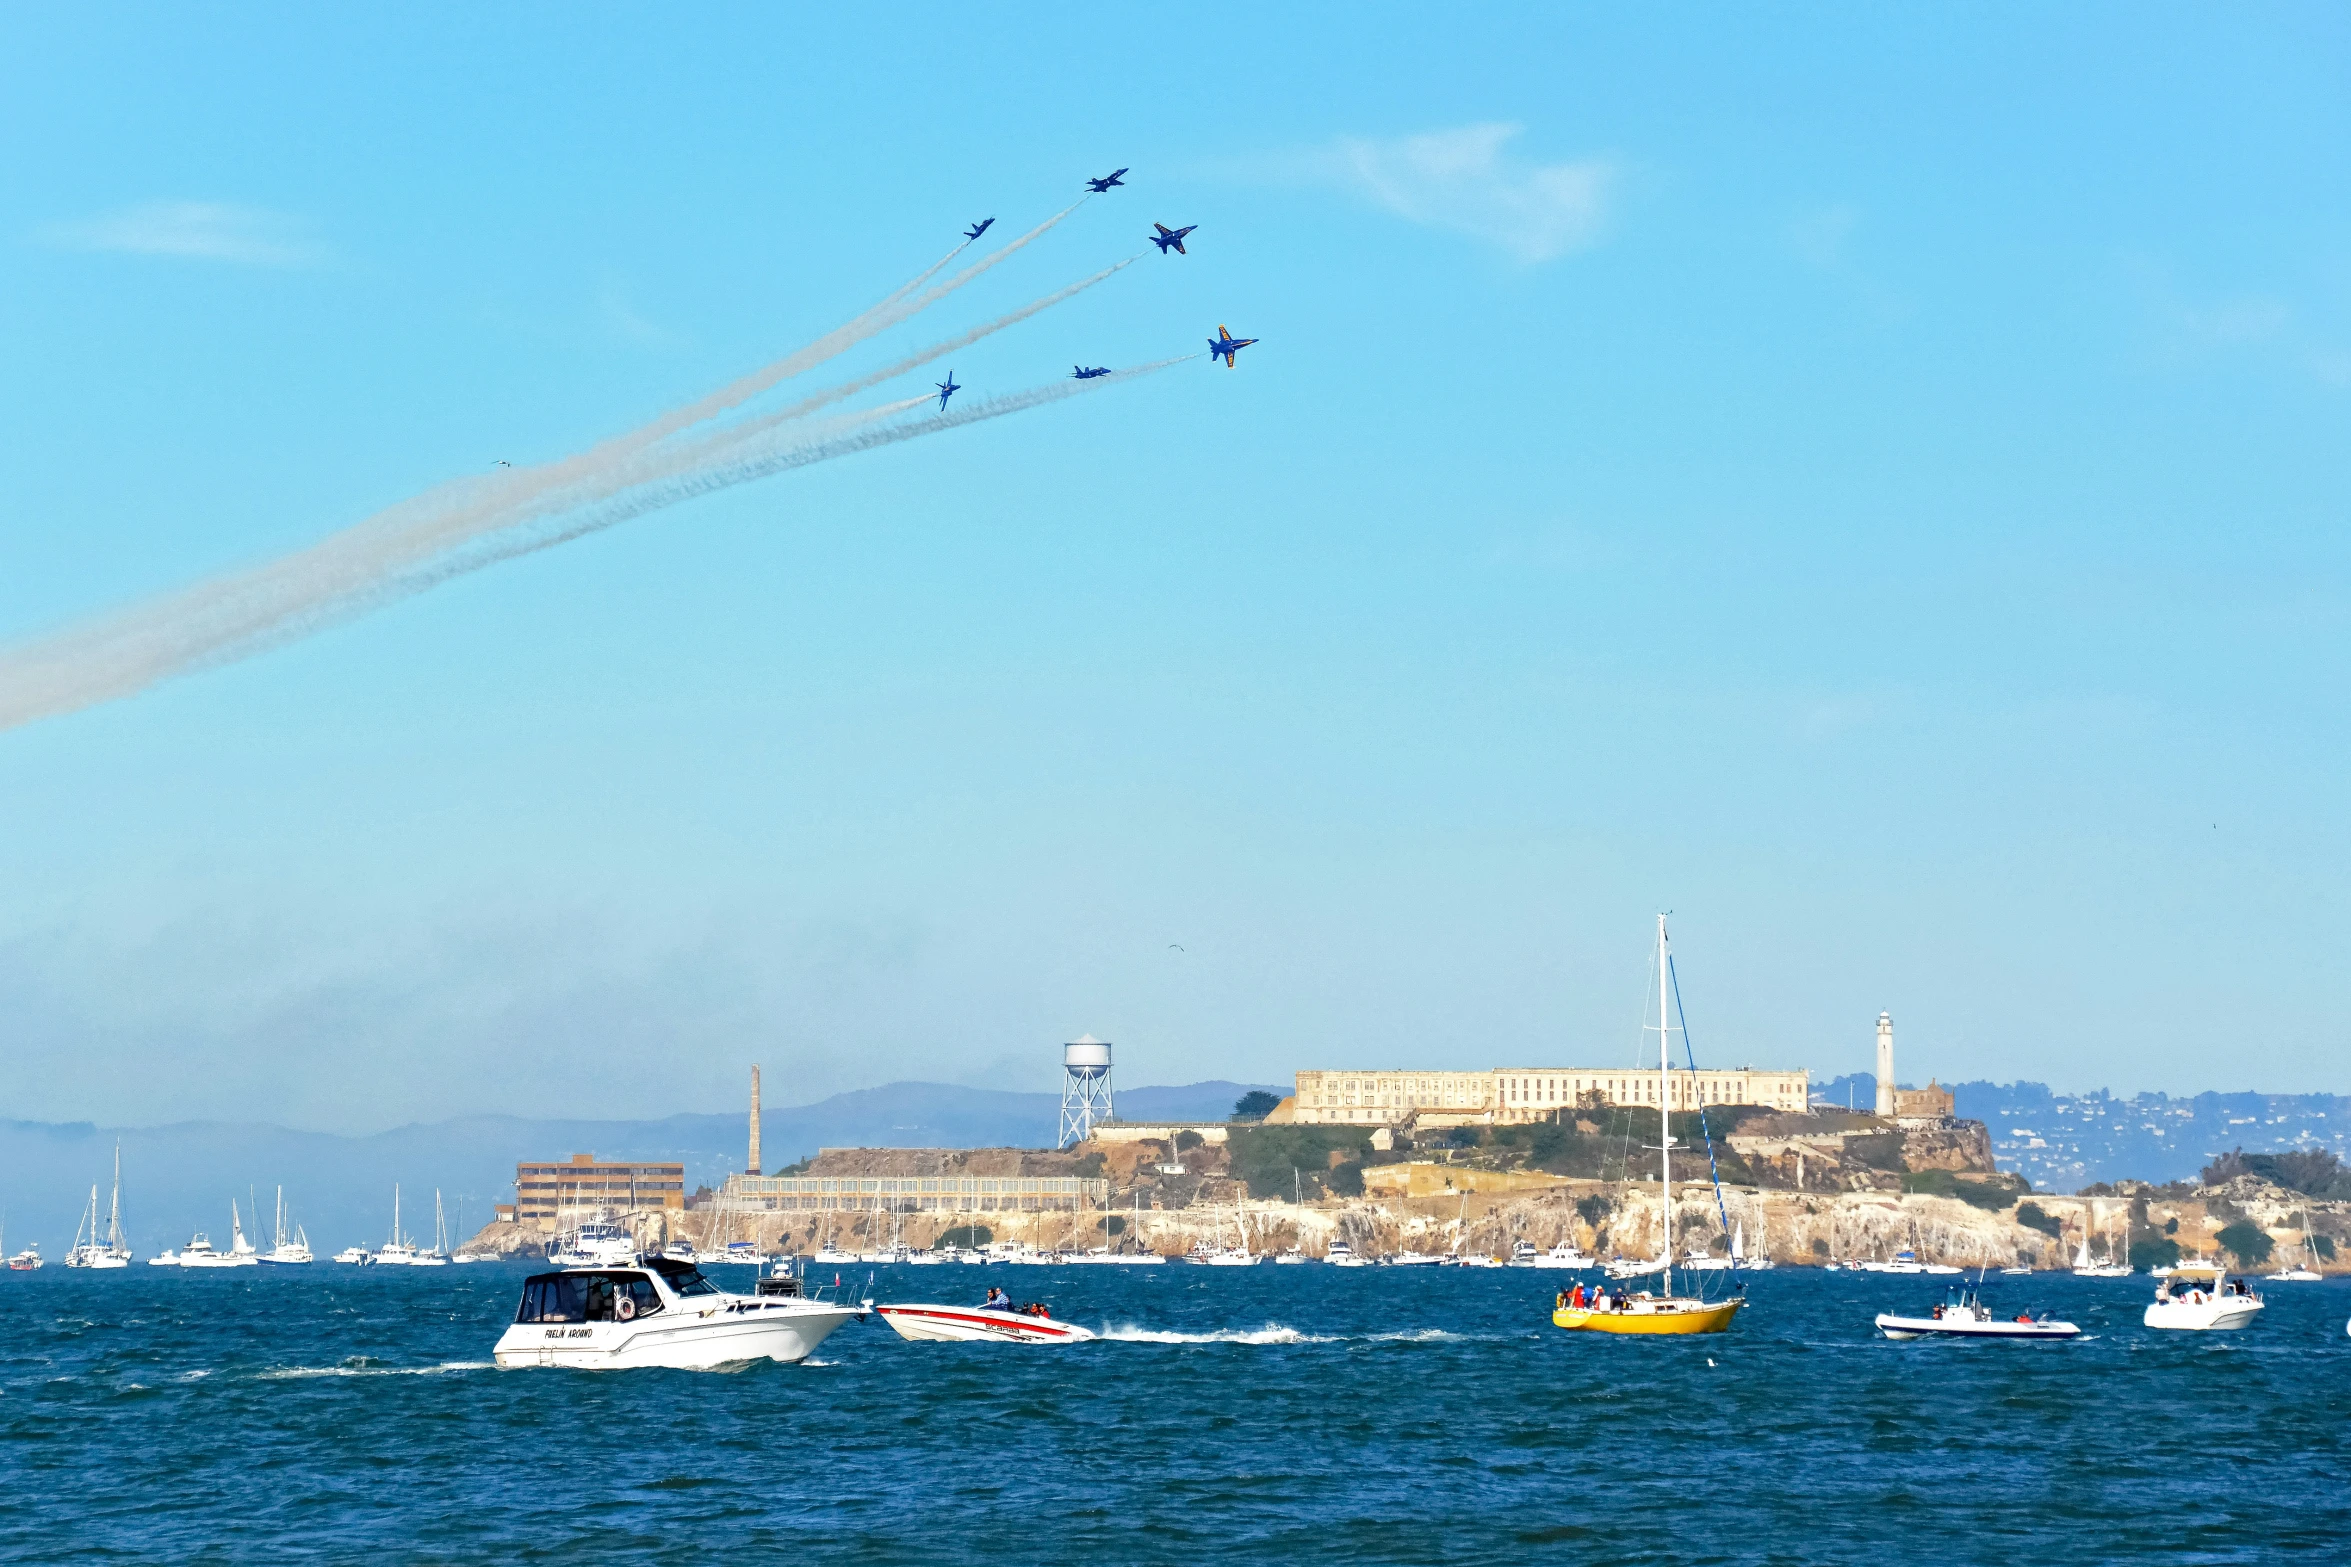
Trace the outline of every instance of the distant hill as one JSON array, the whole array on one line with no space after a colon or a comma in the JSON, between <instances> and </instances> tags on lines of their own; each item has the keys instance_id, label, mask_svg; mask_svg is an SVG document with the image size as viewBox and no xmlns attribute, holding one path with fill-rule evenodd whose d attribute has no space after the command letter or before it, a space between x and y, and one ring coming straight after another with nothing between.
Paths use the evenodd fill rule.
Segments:
<instances>
[{"instance_id":1,"label":"distant hill","mask_svg":"<svg viewBox=\"0 0 2351 1567\"><path fill-rule=\"evenodd\" d=\"M2344 1154L2351 1143L2351 1097L2323 1094L2203 1093L2186 1099L2146 1092L2124 1100L2109 1093L2062 1094L2033 1081L2004 1084L1979 1081L1951 1084L1957 1115L1988 1124L1999 1168L2023 1175L2040 1189L2070 1192L2090 1184L2130 1178L2159 1182L2193 1179L2206 1162L2231 1149L2268 1153L2323 1147ZM1850 1088L1854 1106L1866 1110L1874 1104L1875 1078L1869 1074L1851 1074L1816 1086L1815 1102L1843 1106Z\"/></svg>"},{"instance_id":2,"label":"distant hill","mask_svg":"<svg viewBox=\"0 0 2351 1567\"><path fill-rule=\"evenodd\" d=\"M148 1128L0 1121L0 1213L9 1250L36 1239L52 1262L62 1257L94 1181L104 1207L116 1140L123 1149L125 1227L141 1257L184 1242L199 1228L226 1247L232 1198L244 1210L249 1194L266 1216L281 1182L291 1210L322 1254L352 1243L378 1244L390 1229L393 1183L402 1184L405 1228L430 1237L434 1188L439 1187L460 1240L490 1220L493 1203L511 1201L514 1163L590 1152L609 1159L683 1161L689 1190L744 1167L748 1116L741 1112L608 1122L479 1115L354 1138L253 1123L191 1122ZM834 1096L813 1105L767 1108L762 1117L763 1159L772 1168L812 1155L824 1146L1049 1147L1057 1130L1058 1096L903 1082ZM1116 1108L1127 1119L1218 1120L1257 1085L1213 1081L1184 1086L1120 1089ZM249 1236L263 1230L246 1211Z\"/></svg>"}]
</instances>

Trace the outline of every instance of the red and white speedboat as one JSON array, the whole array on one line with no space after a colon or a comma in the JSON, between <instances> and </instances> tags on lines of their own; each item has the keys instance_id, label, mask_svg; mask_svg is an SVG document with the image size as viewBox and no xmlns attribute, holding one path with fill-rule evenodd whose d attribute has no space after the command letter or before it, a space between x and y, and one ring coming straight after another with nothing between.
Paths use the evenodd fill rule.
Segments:
<instances>
[{"instance_id":1,"label":"red and white speedboat","mask_svg":"<svg viewBox=\"0 0 2351 1567\"><path fill-rule=\"evenodd\" d=\"M1048 1344L1090 1341L1098 1336L1084 1327L1024 1311L941 1304L887 1304L874 1307L877 1314L908 1341L986 1341Z\"/></svg>"}]
</instances>

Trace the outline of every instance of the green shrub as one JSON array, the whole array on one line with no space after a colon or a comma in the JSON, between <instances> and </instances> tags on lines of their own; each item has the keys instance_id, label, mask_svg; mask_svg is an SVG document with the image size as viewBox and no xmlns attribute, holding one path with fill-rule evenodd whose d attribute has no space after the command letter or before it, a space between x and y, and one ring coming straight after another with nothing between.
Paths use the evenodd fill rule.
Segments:
<instances>
[{"instance_id":1,"label":"green shrub","mask_svg":"<svg viewBox=\"0 0 2351 1567\"><path fill-rule=\"evenodd\" d=\"M963 1225L951 1228L941 1234L936 1243L939 1248L954 1247L977 1248L993 1241L993 1230L983 1225Z\"/></svg>"},{"instance_id":2,"label":"green shrub","mask_svg":"<svg viewBox=\"0 0 2351 1567\"><path fill-rule=\"evenodd\" d=\"M2324 1234L2312 1233L2311 1243L2321 1259L2330 1262L2334 1260L2336 1252L2336 1243L2334 1237Z\"/></svg>"},{"instance_id":3,"label":"green shrub","mask_svg":"<svg viewBox=\"0 0 2351 1567\"><path fill-rule=\"evenodd\" d=\"M1341 1196L1360 1197L1364 1192L1364 1183L1361 1163L1345 1161L1330 1170L1327 1178L1329 1187Z\"/></svg>"},{"instance_id":4,"label":"green shrub","mask_svg":"<svg viewBox=\"0 0 2351 1567\"><path fill-rule=\"evenodd\" d=\"M1610 1212L1611 1205L1608 1199L1598 1194L1590 1194L1576 1199L1575 1212L1588 1225L1597 1228Z\"/></svg>"},{"instance_id":5,"label":"green shrub","mask_svg":"<svg viewBox=\"0 0 2351 1567\"><path fill-rule=\"evenodd\" d=\"M1180 1153L1203 1146L1205 1140L1199 1133L1189 1130L1181 1130L1176 1133L1174 1141L1175 1152Z\"/></svg>"},{"instance_id":6,"label":"green shrub","mask_svg":"<svg viewBox=\"0 0 2351 1567\"><path fill-rule=\"evenodd\" d=\"M1276 1094L1262 1090L1251 1090L1236 1101L1231 1119L1235 1121L1261 1121L1265 1116L1278 1107L1280 1100Z\"/></svg>"},{"instance_id":7,"label":"green shrub","mask_svg":"<svg viewBox=\"0 0 2351 1567\"><path fill-rule=\"evenodd\" d=\"M1112 1215L1101 1220L1100 1226L1108 1236L1116 1237L1124 1233L1127 1227L1127 1220L1124 1216Z\"/></svg>"},{"instance_id":8,"label":"green shrub","mask_svg":"<svg viewBox=\"0 0 2351 1567\"><path fill-rule=\"evenodd\" d=\"M1228 1136L1227 1151L1231 1175L1245 1183L1252 1198L1315 1196L1323 1186L1338 1189L1332 1158L1357 1167L1353 1178L1356 1195L1362 1190L1360 1163L1371 1152L1368 1128L1285 1125L1235 1127Z\"/></svg>"},{"instance_id":9,"label":"green shrub","mask_svg":"<svg viewBox=\"0 0 2351 1567\"><path fill-rule=\"evenodd\" d=\"M2055 1238L2061 1235L2061 1226L2058 1220L2047 1213L2037 1203L2025 1202L2019 1205L2015 1217L2016 1222L2021 1226Z\"/></svg>"},{"instance_id":10,"label":"green shrub","mask_svg":"<svg viewBox=\"0 0 2351 1567\"><path fill-rule=\"evenodd\" d=\"M2180 1260L2181 1251L2176 1241L2166 1238L2147 1237L2133 1240L2129 1249L2129 1263L2133 1268L2146 1269L2171 1266Z\"/></svg>"},{"instance_id":11,"label":"green shrub","mask_svg":"<svg viewBox=\"0 0 2351 1567\"><path fill-rule=\"evenodd\" d=\"M2259 1267L2268 1260L2274 1249L2274 1243L2266 1233L2251 1223L2241 1220L2225 1227L2218 1232L2216 1238L2220 1245L2249 1267Z\"/></svg>"},{"instance_id":12,"label":"green shrub","mask_svg":"<svg viewBox=\"0 0 2351 1567\"><path fill-rule=\"evenodd\" d=\"M2177 1217L2168 1218L2163 1227L2163 1233L2167 1236L2176 1236L2179 1226Z\"/></svg>"}]
</instances>

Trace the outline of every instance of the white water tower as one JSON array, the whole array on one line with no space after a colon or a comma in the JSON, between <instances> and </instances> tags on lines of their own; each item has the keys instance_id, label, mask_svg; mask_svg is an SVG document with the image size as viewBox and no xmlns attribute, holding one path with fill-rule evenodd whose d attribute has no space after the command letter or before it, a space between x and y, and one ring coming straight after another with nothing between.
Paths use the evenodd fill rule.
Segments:
<instances>
[{"instance_id":1,"label":"white water tower","mask_svg":"<svg viewBox=\"0 0 2351 1567\"><path fill-rule=\"evenodd\" d=\"M1064 1075L1057 1147L1064 1148L1089 1136L1096 1121L1112 1118L1112 1046L1087 1034L1063 1047Z\"/></svg>"}]
</instances>

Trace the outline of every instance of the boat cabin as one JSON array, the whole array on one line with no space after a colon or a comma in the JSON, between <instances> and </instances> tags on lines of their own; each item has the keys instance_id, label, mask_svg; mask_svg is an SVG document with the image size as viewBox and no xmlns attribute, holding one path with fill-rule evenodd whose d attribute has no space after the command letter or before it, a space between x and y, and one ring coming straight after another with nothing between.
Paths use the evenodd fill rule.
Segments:
<instances>
[{"instance_id":1,"label":"boat cabin","mask_svg":"<svg viewBox=\"0 0 2351 1567\"><path fill-rule=\"evenodd\" d=\"M582 1268L531 1276L525 1281L516 1323L568 1324L628 1321L662 1312L683 1300L722 1293L695 1266L666 1258L653 1258L634 1268Z\"/></svg>"}]
</instances>

